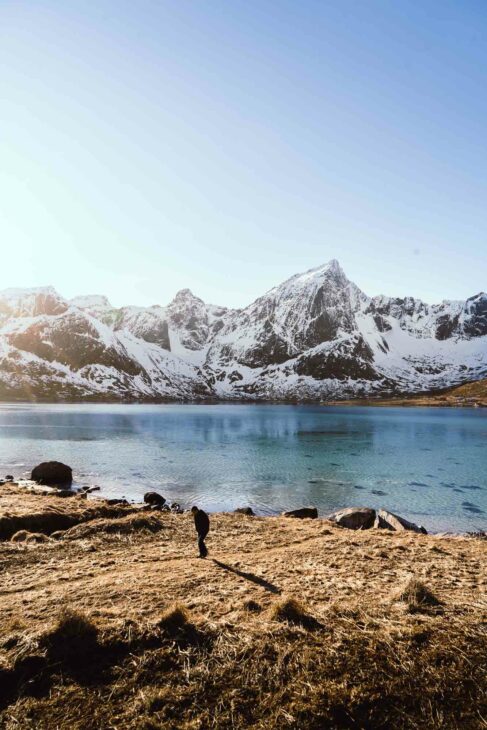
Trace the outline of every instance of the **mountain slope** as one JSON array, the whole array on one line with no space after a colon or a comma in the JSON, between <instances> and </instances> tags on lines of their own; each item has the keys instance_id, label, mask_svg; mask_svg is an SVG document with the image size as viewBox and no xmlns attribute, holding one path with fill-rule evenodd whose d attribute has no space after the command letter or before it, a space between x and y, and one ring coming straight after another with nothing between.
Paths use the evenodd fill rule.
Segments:
<instances>
[{"instance_id":1,"label":"mountain slope","mask_svg":"<svg viewBox=\"0 0 487 730\"><path fill-rule=\"evenodd\" d=\"M207 398L300 400L359 397L382 394L391 395L438 389L487 377L487 294L480 293L463 302L446 301L434 306L412 298L369 297L348 279L335 259L325 265L292 277L240 311L206 304L187 289L180 291L168 306L114 308L104 296L85 296L66 301L51 287L26 290L6 290L0 294L0 398L156 400Z\"/></svg>"},{"instance_id":2,"label":"mountain slope","mask_svg":"<svg viewBox=\"0 0 487 730\"><path fill-rule=\"evenodd\" d=\"M115 330L113 320L109 318L100 319L51 292L46 296L45 290L27 290L24 297L14 298L9 290L0 296L0 393L3 397L50 398L172 399L210 396L211 392L201 371L157 345L134 336L128 329Z\"/></svg>"}]
</instances>

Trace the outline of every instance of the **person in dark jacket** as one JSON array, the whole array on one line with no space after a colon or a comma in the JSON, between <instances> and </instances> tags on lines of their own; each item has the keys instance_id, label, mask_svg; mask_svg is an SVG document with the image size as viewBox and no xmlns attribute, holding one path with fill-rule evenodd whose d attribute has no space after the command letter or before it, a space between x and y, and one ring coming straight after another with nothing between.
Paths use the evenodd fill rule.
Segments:
<instances>
[{"instance_id":1,"label":"person in dark jacket","mask_svg":"<svg viewBox=\"0 0 487 730\"><path fill-rule=\"evenodd\" d=\"M198 545L200 554L199 557L204 559L208 554L208 550L204 541L210 529L210 522L207 513L195 506L193 506L191 510L194 517L195 526L198 536Z\"/></svg>"}]
</instances>

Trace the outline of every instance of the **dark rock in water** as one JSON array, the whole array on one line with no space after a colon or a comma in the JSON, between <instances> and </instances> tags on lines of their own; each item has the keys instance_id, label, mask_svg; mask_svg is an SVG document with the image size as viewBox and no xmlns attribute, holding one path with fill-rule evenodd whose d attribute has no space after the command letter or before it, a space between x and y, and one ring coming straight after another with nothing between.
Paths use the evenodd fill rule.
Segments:
<instances>
[{"instance_id":1,"label":"dark rock in water","mask_svg":"<svg viewBox=\"0 0 487 730\"><path fill-rule=\"evenodd\" d=\"M254 513L251 507L242 507L234 510L234 513L239 514L241 514L249 516L254 516Z\"/></svg>"},{"instance_id":2,"label":"dark rock in water","mask_svg":"<svg viewBox=\"0 0 487 730\"><path fill-rule=\"evenodd\" d=\"M305 518L310 518L314 519L318 517L318 511L316 507L304 507L306 508L301 508L289 511L283 513L283 516L288 517L304 519Z\"/></svg>"},{"instance_id":3,"label":"dark rock in water","mask_svg":"<svg viewBox=\"0 0 487 730\"><path fill-rule=\"evenodd\" d=\"M387 493L381 490L371 490L371 493L375 495L382 496L388 495L387 494Z\"/></svg>"},{"instance_id":4,"label":"dark rock in water","mask_svg":"<svg viewBox=\"0 0 487 730\"><path fill-rule=\"evenodd\" d=\"M350 507L339 510L329 515L328 519L345 528L357 530L370 529L374 524L376 513L374 509L363 507Z\"/></svg>"},{"instance_id":5,"label":"dark rock in water","mask_svg":"<svg viewBox=\"0 0 487 730\"><path fill-rule=\"evenodd\" d=\"M10 482L12 482L14 480L14 476L12 475L6 475L5 477L5 481Z\"/></svg>"},{"instance_id":6,"label":"dark rock in water","mask_svg":"<svg viewBox=\"0 0 487 730\"><path fill-rule=\"evenodd\" d=\"M469 505L471 506L464 506L463 508L464 510L473 514L484 514L484 511L478 507L474 505Z\"/></svg>"},{"instance_id":7,"label":"dark rock in water","mask_svg":"<svg viewBox=\"0 0 487 730\"><path fill-rule=\"evenodd\" d=\"M31 479L39 484L50 486L70 487L72 483L72 468L60 462L52 461L49 462L44 462L38 465L32 470Z\"/></svg>"},{"instance_id":8,"label":"dark rock in water","mask_svg":"<svg viewBox=\"0 0 487 730\"><path fill-rule=\"evenodd\" d=\"M171 504L171 512L175 513L176 514L182 514L184 511L180 504L175 502Z\"/></svg>"},{"instance_id":9,"label":"dark rock in water","mask_svg":"<svg viewBox=\"0 0 487 730\"><path fill-rule=\"evenodd\" d=\"M399 516L382 509L377 512L377 513L374 525L377 528L387 529L397 531L411 531L424 534L428 534L426 530L423 526L419 526Z\"/></svg>"},{"instance_id":10,"label":"dark rock in water","mask_svg":"<svg viewBox=\"0 0 487 730\"><path fill-rule=\"evenodd\" d=\"M153 492L148 492L144 494L144 502L150 505L162 507L166 503L166 499L163 496L156 492L152 491Z\"/></svg>"}]
</instances>

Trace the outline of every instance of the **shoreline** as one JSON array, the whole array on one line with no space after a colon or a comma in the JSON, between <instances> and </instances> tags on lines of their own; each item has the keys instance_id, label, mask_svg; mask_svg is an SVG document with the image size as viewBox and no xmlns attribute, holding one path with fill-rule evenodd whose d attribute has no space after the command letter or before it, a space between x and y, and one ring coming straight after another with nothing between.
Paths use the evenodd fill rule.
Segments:
<instances>
[{"instance_id":1,"label":"shoreline","mask_svg":"<svg viewBox=\"0 0 487 730\"><path fill-rule=\"evenodd\" d=\"M30 480L22 479L0 484L0 499L2 487L15 487L28 493L39 496L51 497L59 503L78 498L86 499L90 503L105 503L109 505L125 505L141 512L158 514L161 510L155 509L143 501L139 501L122 496L118 497L108 496L103 493L103 487L89 488L75 487L69 490L61 490L64 494L59 497L57 488L40 485ZM428 535L440 537L471 537L487 531L473 529L462 532L454 530L432 530L428 525L424 525ZM284 509L269 513L260 513L251 507L253 517L265 520L269 520L282 517L285 513ZM329 522L329 516L334 512L350 508L362 508L366 505L352 504L354 505L345 505L321 515L318 509L318 516L313 520ZM242 510L249 509L247 504L234 509L213 511L207 510L208 514L213 516L242 514ZM190 514L190 506L181 507L181 514ZM163 515L169 513L174 514L167 501L168 508L162 510ZM290 510L302 509L303 505L297 505ZM63 492L70 491L73 492L68 496ZM180 502L176 501L171 503L180 506ZM378 528L367 528L372 531ZM309 508L312 505L304 505ZM0 511L2 505L0 500Z\"/></svg>"}]
</instances>

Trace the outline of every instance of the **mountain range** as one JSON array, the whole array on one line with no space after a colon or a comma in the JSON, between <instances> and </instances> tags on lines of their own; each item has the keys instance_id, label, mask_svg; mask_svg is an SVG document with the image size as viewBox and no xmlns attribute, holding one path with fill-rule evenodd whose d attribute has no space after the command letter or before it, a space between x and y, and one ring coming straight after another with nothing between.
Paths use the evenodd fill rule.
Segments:
<instances>
[{"instance_id":1,"label":"mountain range","mask_svg":"<svg viewBox=\"0 0 487 730\"><path fill-rule=\"evenodd\" d=\"M51 287L28 289L7 289L0 293L0 398L30 400L94 400L147 401L216 399L316 401L385 395L400 395L430 391L487 377L487 294L481 292L464 301L446 301L431 305L415 298L369 297L347 278L336 259L327 264L294 276L271 290L245 308L237 310L205 303L188 289L181 290L167 306L114 308L105 296L81 296L67 301Z\"/></svg>"}]
</instances>

